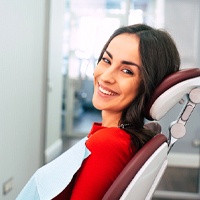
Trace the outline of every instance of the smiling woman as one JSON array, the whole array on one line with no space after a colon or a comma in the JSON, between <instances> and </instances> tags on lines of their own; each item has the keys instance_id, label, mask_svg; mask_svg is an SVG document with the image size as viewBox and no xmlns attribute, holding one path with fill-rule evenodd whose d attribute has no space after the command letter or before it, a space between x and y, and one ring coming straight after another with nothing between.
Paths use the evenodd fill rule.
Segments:
<instances>
[{"instance_id":1,"label":"smiling woman","mask_svg":"<svg viewBox=\"0 0 200 200\"><path fill-rule=\"evenodd\" d=\"M64 166L60 166L61 172L69 166L73 165L75 159L82 159L81 166L76 168L72 167L75 173L69 175L73 178L65 185L59 188L56 187L52 181L51 189L56 188L56 192L52 195L52 199L56 200L60 199L83 200L101 200L108 189L119 174L126 165L139 149L156 134L144 128L145 108L154 90L163 79L170 74L179 70L180 62L179 54L175 45L171 37L166 31L155 29L144 24L138 24L119 28L115 31L104 46L99 58L94 73L94 86L93 103L96 108L102 111L102 122L93 124L90 132L85 140L84 148L90 151L90 156L82 158L78 157L78 152L73 155L73 159L64 161ZM54 171L52 171L52 177L54 177ZM56 172L60 171L57 167Z\"/></svg>"},{"instance_id":2,"label":"smiling woman","mask_svg":"<svg viewBox=\"0 0 200 200\"><path fill-rule=\"evenodd\" d=\"M111 36L105 45L98 60L98 64L96 68L100 67L102 62L107 63L107 70L113 69L116 62L117 61L121 62L121 66L124 72L128 73L130 79L137 81L137 74L140 78L140 82L136 83L133 83L132 88L129 84L132 82L126 84L126 88L130 88L129 93L134 94L135 90L134 89L138 87L136 96L132 100L122 111L118 124L119 127L124 127L125 131L131 135L131 144L139 150L153 135L150 132L143 128L145 116L145 108L154 90L165 77L174 72L179 70L180 64L180 56L175 44L169 33L164 30L156 29L144 24L137 24L119 28ZM121 102L118 102L117 107L120 107ZM121 81L122 77L115 80ZM116 74L109 78L113 77L117 78ZM109 88L114 86L110 84ZM95 92L94 94L93 100L94 102ZM105 118L103 116L103 123ZM103 110L101 114L104 114Z\"/></svg>"},{"instance_id":3,"label":"smiling woman","mask_svg":"<svg viewBox=\"0 0 200 200\"><path fill-rule=\"evenodd\" d=\"M167 76L172 73L179 70L180 62L179 54L173 40L167 32L163 30L158 30L143 24L136 25L122 27L116 30L106 43L101 53L96 67L94 73L94 84L93 105L98 109L102 111L102 123L94 123L86 143L87 148L91 151L91 155L87 158L74 178L72 194L70 198L71 200L81 199L100 200L112 183L134 154L148 141L156 134L144 128L145 111L145 107L157 85Z\"/></svg>"}]
</instances>

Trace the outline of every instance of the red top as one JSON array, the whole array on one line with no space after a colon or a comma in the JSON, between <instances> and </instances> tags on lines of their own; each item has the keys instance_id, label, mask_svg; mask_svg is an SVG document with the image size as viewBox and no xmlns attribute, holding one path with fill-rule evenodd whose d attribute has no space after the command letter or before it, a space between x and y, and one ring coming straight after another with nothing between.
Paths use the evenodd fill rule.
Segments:
<instances>
[{"instance_id":1,"label":"red top","mask_svg":"<svg viewBox=\"0 0 200 200\"><path fill-rule=\"evenodd\" d=\"M134 154L131 150L130 145L130 136L123 130L119 128L115 127L108 128L103 126L99 123L94 123L94 124L88 136L89 138L86 142L87 148L91 151L91 155L83 161L83 163L81 167L72 181L66 188L64 191L54 198L54 200L64 199L77 200L101 200L108 189L119 174L125 166L130 160ZM73 186L71 198L69 197L70 191Z\"/></svg>"}]
</instances>

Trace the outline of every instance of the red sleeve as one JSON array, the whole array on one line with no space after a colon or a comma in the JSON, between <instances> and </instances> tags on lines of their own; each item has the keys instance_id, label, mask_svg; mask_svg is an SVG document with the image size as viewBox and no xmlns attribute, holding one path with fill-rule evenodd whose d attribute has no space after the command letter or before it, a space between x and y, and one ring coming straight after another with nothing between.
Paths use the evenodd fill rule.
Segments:
<instances>
[{"instance_id":1,"label":"red sleeve","mask_svg":"<svg viewBox=\"0 0 200 200\"><path fill-rule=\"evenodd\" d=\"M98 131L91 136L86 143L87 148L91 151L91 155L84 161L77 175L76 181L72 193L71 200L101 200L104 195L112 183L131 158L133 155L130 150L130 136L122 130L118 128L106 128Z\"/></svg>"}]
</instances>

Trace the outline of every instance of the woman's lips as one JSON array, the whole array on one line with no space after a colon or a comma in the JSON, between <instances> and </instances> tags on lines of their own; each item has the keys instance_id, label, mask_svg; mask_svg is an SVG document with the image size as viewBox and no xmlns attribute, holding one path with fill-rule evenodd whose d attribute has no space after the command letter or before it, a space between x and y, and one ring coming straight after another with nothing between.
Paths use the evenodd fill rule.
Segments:
<instances>
[{"instance_id":1,"label":"woman's lips","mask_svg":"<svg viewBox=\"0 0 200 200\"><path fill-rule=\"evenodd\" d=\"M119 95L117 93L113 92L113 91L108 89L104 87L99 84L99 88L98 86L100 92L106 95L112 96L117 95Z\"/></svg>"}]
</instances>

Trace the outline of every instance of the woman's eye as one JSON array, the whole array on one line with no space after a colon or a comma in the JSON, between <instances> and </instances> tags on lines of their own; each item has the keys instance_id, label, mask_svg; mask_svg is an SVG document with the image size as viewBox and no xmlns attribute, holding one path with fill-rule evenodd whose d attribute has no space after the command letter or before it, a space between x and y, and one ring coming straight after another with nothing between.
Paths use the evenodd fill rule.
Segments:
<instances>
[{"instance_id":1,"label":"woman's eye","mask_svg":"<svg viewBox=\"0 0 200 200\"><path fill-rule=\"evenodd\" d=\"M102 57L102 60L106 63L110 64L110 61L106 58Z\"/></svg>"},{"instance_id":2,"label":"woman's eye","mask_svg":"<svg viewBox=\"0 0 200 200\"><path fill-rule=\"evenodd\" d=\"M127 69L123 69L122 71L127 74L133 75L133 72L132 71Z\"/></svg>"}]
</instances>

